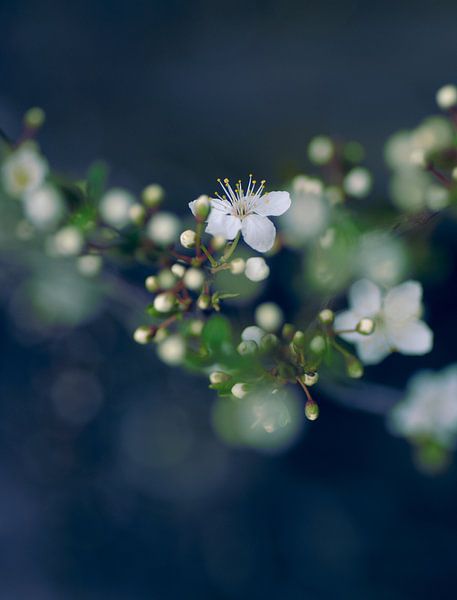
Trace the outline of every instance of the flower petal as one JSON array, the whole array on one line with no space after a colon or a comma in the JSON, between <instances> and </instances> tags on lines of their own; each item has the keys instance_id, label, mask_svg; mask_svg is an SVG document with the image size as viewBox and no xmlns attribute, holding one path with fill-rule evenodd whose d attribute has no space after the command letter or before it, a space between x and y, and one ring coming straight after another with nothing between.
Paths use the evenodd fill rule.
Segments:
<instances>
[{"instance_id":1,"label":"flower petal","mask_svg":"<svg viewBox=\"0 0 457 600\"><path fill-rule=\"evenodd\" d=\"M271 221L266 217L254 214L251 214L244 218L242 224L242 233L246 243L258 252L266 252L271 249L275 241L276 231L275 227Z\"/></svg>"},{"instance_id":2,"label":"flower petal","mask_svg":"<svg viewBox=\"0 0 457 600\"><path fill-rule=\"evenodd\" d=\"M360 318L365 317L371 317L380 312L382 301L381 291L377 285L366 279L355 282L351 287L349 293L349 301L352 309Z\"/></svg>"},{"instance_id":3,"label":"flower petal","mask_svg":"<svg viewBox=\"0 0 457 600\"><path fill-rule=\"evenodd\" d=\"M212 208L208 219L207 226L205 231L210 234L216 236L221 236L228 240L233 240L241 228L241 220L237 217L227 214L223 211L215 208Z\"/></svg>"},{"instance_id":4,"label":"flower petal","mask_svg":"<svg viewBox=\"0 0 457 600\"><path fill-rule=\"evenodd\" d=\"M421 355L430 352L433 346L433 333L426 323L419 320L407 321L403 325L398 324L397 327L393 327L389 323L389 340L394 348L401 353L412 355Z\"/></svg>"},{"instance_id":5,"label":"flower petal","mask_svg":"<svg viewBox=\"0 0 457 600\"><path fill-rule=\"evenodd\" d=\"M379 331L375 331L374 333L368 336L363 336L357 343L357 353L360 359L364 364L369 365L377 364L390 354L392 350L384 334Z\"/></svg>"},{"instance_id":6,"label":"flower petal","mask_svg":"<svg viewBox=\"0 0 457 600\"><path fill-rule=\"evenodd\" d=\"M421 315L422 291L422 287L420 283L415 281L408 281L391 289L386 295L384 301L384 311L386 319L398 322L407 320L412 318L416 319Z\"/></svg>"},{"instance_id":7,"label":"flower petal","mask_svg":"<svg viewBox=\"0 0 457 600\"><path fill-rule=\"evenodd\" d=\"M346 330L355 329L356 326L360 319L354 312L350 311L344 311L336 315L335 319L334 326L335 331L342 330ZM342 334L339 334L339 337L349 342L357 342L362 338L361 334L355 333L346 333Z\"/></svg>"},{"instance_id":8,"label":"flower petal","mask_svg":"<svg viewBox=\"0 0 457 600\"><path fill-rule=\"evenodd\" d=\"M259 215L264 216L278 216L283 214L289 209L291 202L290 193L283 191L278 191L265 194L258 199L252 209Z\"/></svg>"}]
</instances>

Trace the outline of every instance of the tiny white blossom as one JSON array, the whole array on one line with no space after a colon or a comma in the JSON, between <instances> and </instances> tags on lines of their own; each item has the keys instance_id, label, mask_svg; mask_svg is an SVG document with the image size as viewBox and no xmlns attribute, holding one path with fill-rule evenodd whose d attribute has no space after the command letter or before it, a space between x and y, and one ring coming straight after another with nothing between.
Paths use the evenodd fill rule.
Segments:
<instances>
[{"instance_id":1,"label":"tiny white blossom","mask_svg":"<svg viewBox=\"0 0 457 600\"><path fill-rule=\"evenodd\" d=\"M99 208L102 219L108 224L116 228L120 228L124 227L131 222L130 211L131 207L135 204L135 198L127 191L121 188L113 188L105 193L101 199Z\"/></svg>"},{"instance_id":2,"label":"tiny white blossom","mask_svg":"<svg viewBox=\"0 0 457 600\"><path fill-rule=\"evenodd\" d=\"M196 269L198 268L190 267L185 273L183 281L186 287L191 290L195 291L199 290L203 287L205 280L204 274L201 269Z\"/></svg>"},{"instance_id":3,"label":"tiny white blossom","mask_svg":"<svg viewBox=\"0 0 457 600\"><path fill-rule=\"evenodd\" d=\"M432 349L433 341L433 334L427 324L420 319L422 311L422 287L419 282L409 281L395 287L383 294L378 286L369 280L364 279L357 282L352 285L349 292L350 310L340 313L335 320L335 331L355 330L359 322L366 317L374 320L375 328L371 335L365 336L358 333L342 333L340 337L355 344L359 358L366 364L376 364L380 362L389 354L395 351L409 355L421 355L427 353Z\"/></svg>"},{"instance_id":4,"label":"tiny white blossom","mask_svg":"<svg viewBox=\"0 0 457 600\"><path fill-rule=\"evenodd\" d=\"M222 196L216 193L216 198L210 199L211 209L207 223L206 232L214 236L222 236L228 240L233 240L240 231L246 243L259 252L266 252L271 249L275 241L276 231L275 227L268 216L279 216L286 212L290 206L291 202L289 193L282 191L264 193L265 180L261 182L256 190L256 182L251 175L245 191L239 181L233 190L227 178L223 182L218 179L223 191ZM192 212L196 216L196 200L188 204Z\"/></svg>"},{"instance_id":5,"label":"tiny white blossom","mask_svg":"<svg viewBox=\"0 0 457 600\"><path fill-rule=\"evenodd\" d=\"M79 254L83 246L84 241L81 232L77 227L69 225L59 230L50 241L48 247L52 255L55 254L62 256L73 256Z\"/></svg>"},{"instance_id":6,"label":"tiny white blossom","mask_svg":"<svg viewBox=\"0 0 457 600\"><path fill-rule=\"evenodd\" d=\"M259 304L255 311L255 320L257 324L267 332L274 332L281 326L284 320L284 316L282 310L276 303L270 302Z\"/></svg>"},{"instance_id":7,"label":"tiny white blossom","mask_svg":"<svg viewBox=\"0 0 457 600\"><path fill-rule=\"evenodd\" d=\"M439 372L421 371L415 374L409 382L405 399L394 407L389 416L389 424L393 432L411 438L421 437L430 438L441 443L447 447L454 447L457 440L457 365L453 365Z\"/></svg>"},{"instance_id":8,"label":"tiny white blossom","mask_svg":"<svg viewBox=\"0 0 457 600\"><path fill-rule=\"evenodd\" d=\"M147 234L150 239L160 245L167 245L173 243L178 238L180 226L180 222L172 213L166 212L160 212L152 217L147 226Z\"/></svg>"},{"instance_id":9,"label":"tiny white blossom","mask_svg":"<svg viewBox=\"0 0 457 600\"><path fill-rule=\"evenodd\" d=\"M182 363L185 357L186 351L185 343L182 337L178 334L172 334L159 343L157 347L157 353L160 359L165 363L171 366L176 366Z\"/></svg>"},{"instance_id":10,"label":"tiny white blossom","mask_svg":"<svg viewBox=\"0 0 457 600\"><path fill-rule=\"evenodd\" d=\"M261 257L251 257L246 261L245 272L246 277L250 280L254 282L258 282L264 280L269 276L270 270L265 260Z\"/></svg>"},{"instance_id":11,"label":"tiny white blossom","mask_svg":"<svg viewBox=\"0 0 457 600\"><path fill-rule=\"evenodd\" d=\"M365 197L370 192L372 185L372 178L370 173L366 168L360 167L354 167L345 177L343 183L344 190L350 195L359 198Z\"/></svg>"},{"instance_id":12,"label":"tiny white blossom","mask_svg":"<svg viewBox=\"0 0 457 600\"><path fill-rule=\"evenodd\" d=\"M48 165L46 161L32 145L23 145L4 160L1 170L1 177L4 188L11 196L18 197L39 187L43 182L48 172Z\"/></svg>"},{"instance_id":13,"label":"tiny white blossom","mask_svg":"<svg viewBox=\"0 0 457 600\"><path fill-rule=\"evenodd\" d=\"M437 104L441 109L446 110L451 108L457 105L457 86L449 84L444 86L439 89L436 95L436 100Z\"/></svg>"},{"instance_id":14,"label":"tiny white blossom","mask_svg":"<svg viewBox=\"0 0 457 600\"><path fill-rule=\"evenodd\" d=\"M24 213L28 221L40 229L51 229L56 226L62 217L65 211L65 206L61 195L52 185L45 184L25 194L23 201Z\"/></svg>"}]
</instances>

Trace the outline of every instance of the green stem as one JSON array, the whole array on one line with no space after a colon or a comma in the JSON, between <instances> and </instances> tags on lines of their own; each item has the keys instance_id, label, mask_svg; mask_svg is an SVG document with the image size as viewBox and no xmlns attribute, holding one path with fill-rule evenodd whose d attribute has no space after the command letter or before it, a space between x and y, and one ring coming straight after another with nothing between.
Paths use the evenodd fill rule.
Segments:
<instances>
[{"instance_id":1,"label":"green stem","mask_svg":"<svg viewBox=\"0 0 457 600\"><path fill-rule=\"evenodd\" d=\"M221 261L225 262L229 260L233 254L237 246L241 236L241 231L238 231L238 232L235 238L224 254Z\"/></svg>"},{"instance_id":2,"label":"green stem","mask_svg":"<svg viewBox=\"0 0 457 600\"><path fill-rule=\"evenodd\" d=\"M202 242L200 245L200 247L201 249L205 255L208 259L212 267L217 267L218 265L218 263L217 262L209 252L206 247Z\"/></svg>"}]
</instances>

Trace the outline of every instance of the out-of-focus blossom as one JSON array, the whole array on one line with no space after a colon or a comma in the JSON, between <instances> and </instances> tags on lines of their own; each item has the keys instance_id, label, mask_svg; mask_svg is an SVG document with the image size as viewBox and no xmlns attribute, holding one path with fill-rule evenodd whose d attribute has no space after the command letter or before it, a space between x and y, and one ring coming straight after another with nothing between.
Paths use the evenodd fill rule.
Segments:
<instances>
[{"instance_id":1,"label":"out-of-focus blossom","mask_svg":"<svg viewBox=\"0 0 457 600\"><path fill-rule=\"evenodd\" d=\"M265 260L261 257L251 257L246 261L245 270L245 275L250 281L257 282L261 281L265 279L269 276L270 270Z\"/></svg>"},{"instance_id":2,"label":"out-of-focus blossom","mask_svg":"<svg viewBox=\"0 0 457 600\"><path fill-rule=\"evenodd\" d=\"M365 167L355 167L346 174L343 183L343 187L346 193L356 198L362 198L366 196L370 193L372 186L372 178L370 173Z\"/></svg>"},{"instance_id":3,"label":"out-of-focus blossom","mask_svg":"<svg viewBox=\"0 0 457 600\"><path fill-rule=\"evenodd\" d=\"M259 304L255 311L255 321L262 329L268 332L272 332L277 331L284 321L284 316L282 310L276 303L270 302Z\"/></svg>"},{"instance_id":4,"label":"out-of-focus blossom","mask_svg":"<svg viewBox=\"0 0 457 600\"><path fill-rule=\"evenodd\" d=\"M170 244L176 241L179 235L180 225L179 219L171 213L163 211L152 217L147 226L147 234L150 239L156 243L163 246Z\"/></svg>"},{"instance_id":5,"label":"out-of-focus blossom","mask_svg":"<svg viewBox=\"0 0 457 600\"><path fill-rule=\"evenodd\" d=\"M457 365L453 365L438 372L422 371L414 375L408 385L405 399L395 406L389 416L389 425L393 432L411 439L419 441L430 439L450 448L454 447L457 440Z\"/></svg>"},{"instance_id":6,"label":"out-of-focus blossom","mask_svg":"<svg viewBox=\"0 0 457 600\"><path fill-rule=\"evenodd\" d=\"M262 339L265 334L264 330L257 326L253 325L254 326L249 326L244 329L241 335L242 341L254 341L259 346Z\"/></svg>"},{"instance_id":7,"label":"out-of-focus blossom","mask_svg":"<svg viewBox=\"0 0 457 600\"><path fill-rule=\"evenodd\" d=\"M54 187L48 184L45 184L26 193L23 200L24 204L24 213L27 220L39 229L51 229L57 225L62 218L65 212L65 205L61 195Z\"/></svg>"},{"instance_id":8,"label":"out-of-focus blossom","mask_svg":"<svg viewBox=\"0 0 457 600\"><path fill-rule=\"evenodd\" d=\"M74 256L80 253L84 242L81 232L76 226L68 225L59 230L48 242L48 251L52 254L66 257L67 256Z\"/></svg>"},{"instance_id":9,"label":"out-of-focus blossom","mask_svg":"<svg viewBox=\"0 0 457 600\"><path fill-rule=\"evenodd\" d=\"M341 334L342 338L355 344L359 358L366 364L376 364L382 361L386 356L395 351L409 355L421 355L431 351L433 343L433 334L427 324L420 319L422 312L422 287L419 282L409 281L393 288L384 294L378 286L367 279L356 282L352 285L349 292L350 310L340 313L335 320L335 330L346 332ZM375 331L370 335L364 335L354 332L359 322L365 318L371 318L375 323Z\"/></svg>"},{"instance_id":10,"label":"out-of-focus blossom","mask_svg":"<svg viewBox=\"0 0 457 600\"><path fill-rule=\"evenodd\" d=\"M171 366L175 366L179 365L184 361L186 350L185 342L179 334L172 334L164 339L157 347L157 353L160 359L165 363Z\"/></svg>"},{"instance_id":11,"label":"out-of-focus blossom","mask_svg":"<svg viewBox=\"0 0 457 600\"><path fill-rule=\"evenodd\" d=\"M281 218L281 228L286 244L295 247L301 246L314 239L324 231L328 223L329 213L328 201L322 183L317 179L301 175L294 178L291 191L292 199L292 203L290 209Z\"/></svg>"},{"instance_id":12,"label":"out-of-focus blossom","mask_svg":"<svg viewBox=\"0 0 457 600\"><path fill-rule=\"evenodd\" d=\"M113 188L104 194L100 202L100 206L99 208L102 219L108 224L116 228L123 228L131 222L130 209L135 203L135 198L131 193L121 188Z\"/></svg>"},{"instance_id":13,"label":"out-of-focus blossom","mask_svg":"<svg viewBox=\"0 0 457 600\"><path fill-rule=\"evenodd\" d=\"M387 232L379 231L374 231L364 234L360 239L358 248L354 258L354 269L357 274L363 278L369 279L380 285L390 287L398 283L403 277L406 271L408 264L408 258L403 242Z\"/></svg>"},{"instance_id":14,"label":"out-of-focus blossom","mask_svg":"<svg viewBox=\"0 0 457 600\"><path fill-rule=\"evenodd\" d=\"M266 252L272 248L276 235L276 228L267 216L279 216L286 212L292 203L288 192L272 192L264 193L265 185L263 180L256 190L256 182L251 176L245 191L239 181L234 190L227 179L220 182L223 192L222 196L218 194L216 198L211 199L211 210L207 221L206 232L216 236L222 236L228 240L233 240L240 231L246 243L259 252ZM188 205L195 216L195 201Z\"/></svg>"},{"instance_id":15,"label":"out-of-focus blossom","mask_svg":"<svg viewBox=\"0 0 457 600\"><path fill-rule=\"evenodd\" d=\"M48 172L48 163L39 153L36 148L32 145L27 144L20 147L4 160L1 170L1 179L5 190L13 197L20 197L24 194L38 188L43 182Z\"/></svg>"}]
</instances>

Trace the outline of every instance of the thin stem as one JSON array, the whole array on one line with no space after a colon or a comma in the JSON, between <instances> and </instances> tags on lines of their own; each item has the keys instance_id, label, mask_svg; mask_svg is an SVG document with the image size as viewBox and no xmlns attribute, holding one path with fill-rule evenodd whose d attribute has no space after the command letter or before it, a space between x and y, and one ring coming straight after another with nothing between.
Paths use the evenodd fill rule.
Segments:
<instances>
[{"instance_id":1,"label":"thin stem","mask_svg":"<svg viewBox=\"0 0 457 600\"><path fill-rule=\"evenodd\" d=\"M206 247L202 242L200 245L201 249L205 255L208 259L212 267L217 267L218 265L217 261L215 260Z\"/></svg>"},{"instance_id":2,"label":"thin stem","mask_svg":"<svg viewBox=\"0 0 457 600\"><path fill-rule=\"evenodd\" d=\"M297 383L301 386L304 391L307 398L307 401L314 404L315 402L312 397L307 387L301 380L298 376L296 379Z\"/></svg>"},{"instance_id":3,"label":"thin stem","mask_svg":"<svg viewBox=\"0 0 457 600\"><path fill-rule=\"evenodd\" d=\"M224 254L222 258L222 261L226 262L230 259L234 252L237 246L241 236L241 232L239 230L235 238Z\"/></svg>"}]
</instances>

